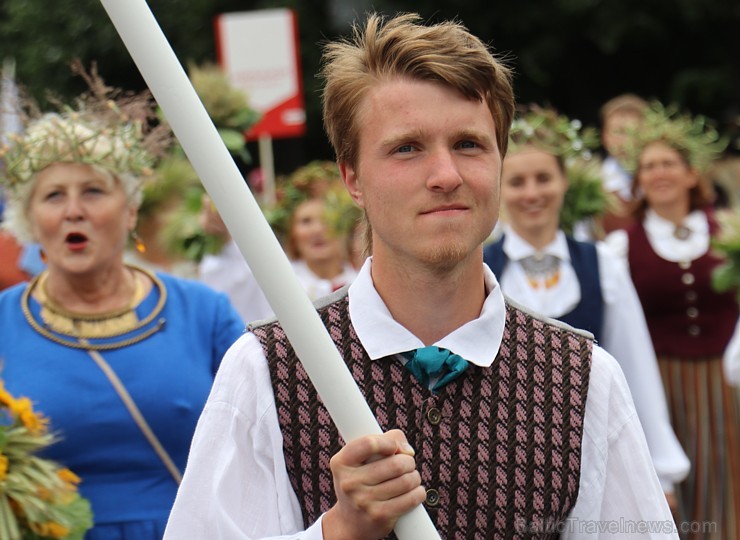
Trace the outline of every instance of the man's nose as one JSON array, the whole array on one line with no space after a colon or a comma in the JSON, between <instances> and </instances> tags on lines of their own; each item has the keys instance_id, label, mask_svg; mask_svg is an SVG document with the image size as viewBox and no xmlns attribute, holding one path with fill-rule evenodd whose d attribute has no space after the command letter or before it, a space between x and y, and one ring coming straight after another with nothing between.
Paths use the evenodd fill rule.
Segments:
<instances>
[{"instance_id":1,"label":"man's nose","mask_svg":"<svg viewBox=\"0 0 740 540\"><path fill-rule=\"evenodd\" d=\"M459 170L458 165L452 152L448 150L440 150L434 154L430 166L429 178L427 184L430 190L445 192L453 191L463 183L463 178Z\"/></svg>"}]
</instances>

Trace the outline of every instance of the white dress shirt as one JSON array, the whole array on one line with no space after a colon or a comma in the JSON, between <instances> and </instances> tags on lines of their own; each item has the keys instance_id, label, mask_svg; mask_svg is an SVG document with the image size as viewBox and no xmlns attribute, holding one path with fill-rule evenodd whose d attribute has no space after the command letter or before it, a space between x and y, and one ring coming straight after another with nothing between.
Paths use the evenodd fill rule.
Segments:
<instances>
[{"instance_id":1,"label":"white dress shirt","mask_svg":"<svg viewBox=\"0 0 740 540\"><path fill-rule=\"evenodd\" d=\"M689 237L684 239L676 238L674 232L676 227L673 223L661 217L649 208L645 214L643 225L650 245L657 255L665 260L673 262L692 261L704 255L710 248L710 235L709 226L706 214L700 210L693 211L684 218L682 225L691 231ZM613 253L627 263L629 242L627 232L623 230L617 230L608 235L605 242Z\"/></svg>"},{"instance_id":2,"label":"white dress shirt","mask_svg":"<svg viewBox=\"0 0 740 540\"><path fill-rule=\"evenodd\" d=\"M274 313L251 270L242 256L235 242L232 238L217 255L206 255L199 266L199 279L216 290L226 294L246 323L273 317ZM323 279L313 273L305 262L298 260L291 263L299 281L311 300L315 300L332 292L338 288L352 282L357 273L349 264L345 264L341 274L332 280Z\"/></svg>"},{"instance_id":3,"label":"white dress shirt","mask_svg":"<svg viewBox=\"0 0 740 540\"><path fill-rule=\"evenodd\" d=\"M165 540L231 540L267 538L317 540L322 538L321 518L304 531L301 511L287 474L279 426L268 367L260 343L252 333L241 337L226 354L195 433L186 471L165 534ZM643 433L621 370L615 360L597 345L593 355L583 432L581 473L578 499L566 523L563 539L624 537L616 532L635 527L652 527L658 530L641 538L678 538L673 531L671 515L651 461ZM421 341L393 319L374 287L370 272L372 261L370 257L349 289L350 315L358 337L373 361L422 345ZM491 365L503 337L504 311L503 296L493 274L486 268L486 283L489 293L479 318L466 324L436 343L482 367ZM592 534L599 527L606 530L603 534Z\"/></svg>"},{"instance_id":4,"label":"white dress shirt","mask_svg":"<svg viewBox=\"0 0 740 540\"><path fill-rule=\"evenodd\" d=\"M604 245L596 244L600 282L604 308L600 345L618 361L628 382L638 415L645 432L652 459L664 490L672 493L673 485L687 477L691 464L683 450L671 426L662 382L650 336L639 299L630 277L623 264ZM553 242L538 252L557 257L560 263L560 278L553 287L535 289L530 285L520 261L525 257L535 254L537 250L508 226L504 238L503 249L509 260L501 280L501 288L508 297L534 311L550 317L557 318L572 311L581 300L580 284L572 265L565 234L559 230Z\"/></svg>"},{"instance_id":5,"label":"white dress shirt","mask_svg":"<svg viewBox=\"0 0 740 540\"><path fill-rule=\"evenodd\" d=\"M632 200L632 188L633 178L622 166L614 156L608 156L602 161L601 172L604 189L608 192L614 192L621 198L626 201Z\"/></svg>"}]
</instances>

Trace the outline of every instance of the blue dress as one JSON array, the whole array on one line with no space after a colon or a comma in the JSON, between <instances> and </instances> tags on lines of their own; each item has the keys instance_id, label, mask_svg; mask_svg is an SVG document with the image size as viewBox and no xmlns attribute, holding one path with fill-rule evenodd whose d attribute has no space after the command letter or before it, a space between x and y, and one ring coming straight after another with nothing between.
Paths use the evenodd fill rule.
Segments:
<instances>
[{"instance_id":1,"label":"blue dress","mask_svg":"<svg viewBox=\"0 0 740 540\"><path fill-rule=\"evenodd\" d=\"M177 489L176 482L146 439L106 377L87 352L58 342L58 338L75 343L74 338L57 334L52 339L43 335L28 320L43 325L39 304L31 295L24 296L29 284L22 284L0 293L0 375L11 394L30 397L37 410L50 419L51 429L62 439L49 448L44 456L62 463L82 478L80 493L90 500L96 525L85 538L95 540L138 540L161 539ZM136 309L138 319L149 323L125 335L96 341L103 348L99 351L121 380L152 429L179 469L184 469L192 435L223 355L244 330L243 322L224 295L196 282L158 274L161 286L153 288Z\"/></svg>"}]
</instances>

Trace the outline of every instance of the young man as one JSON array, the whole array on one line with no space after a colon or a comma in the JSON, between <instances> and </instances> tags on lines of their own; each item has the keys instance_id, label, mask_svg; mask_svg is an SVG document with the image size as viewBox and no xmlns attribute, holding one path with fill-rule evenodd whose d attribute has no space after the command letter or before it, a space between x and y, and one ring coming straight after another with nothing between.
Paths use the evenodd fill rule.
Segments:
<instances>
[{"instance_id":1,"label":"young man","mask_svg":"<svg viewBox=\"0 0 740 540\"><path fill-rule=\"evenodd\" d=\"M510 74L477 39L456 22L424 27L413 14L386 21L374 14L350 40L328 45L325 57L324 121L350 195L365 210L373 252L351 287L325 299L318 310L386 434L359 438L344 445L277 322L258 326L238 341L226 356L196 434L183 483L168 526L167 539L312 538L361 540L387 538L400 515L423 503L443 538L585 537L595 532L650 526L672 531L671 519L624 379L615 361L586 335L506 304L493 274L483 264L481 244L497 222L501 165L514 108ZM436 366L424 371L429 357Z\"/></svg>"}]
</instances>

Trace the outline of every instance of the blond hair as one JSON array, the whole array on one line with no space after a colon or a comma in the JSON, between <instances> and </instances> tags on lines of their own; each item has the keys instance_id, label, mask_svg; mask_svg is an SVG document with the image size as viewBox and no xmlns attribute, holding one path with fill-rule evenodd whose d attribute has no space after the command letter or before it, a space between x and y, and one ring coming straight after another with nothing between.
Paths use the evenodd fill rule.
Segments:
<instances>
[{"instance_id":1,"label":"blond hair","mask_svg":"<svg viewBox=\"0 0 740 540\"><path fill-rule=\"evenodd\" d=\"M414 80L433 81L449 86L471 100L485 101L491 111L496 128L497 143L503 158L507 147L508 133L514 113L514 100L510 70L489 51L488 47L458 22L450 21L428 26L419 24L420 17L415 14L403 14L387 21L380 14L370 14L364 27L354 26L352 40L342 40L326 44L324 51L324 62L320 74L325 82L322 96L324 125L339 162L356 166L359 143L358 111L365 95L374 86L393 77L406 77Z\"/></svg>"},{"instance_id":2,"label":"blond hair","mask_svg":"<svg viewBox=\"0 0 740 540\"><path fill-rule=\"evenodd\" d=\"M606 123L607 118L615 114L622 114L633 115L642 118L649 105L646 100L633 93L626 93L614 97L602 105L599 112L602 124Z\"/></svg>"}]
</instances>

